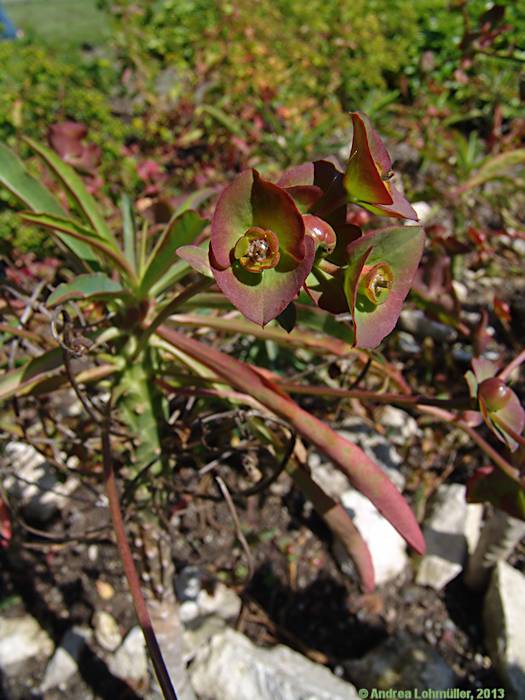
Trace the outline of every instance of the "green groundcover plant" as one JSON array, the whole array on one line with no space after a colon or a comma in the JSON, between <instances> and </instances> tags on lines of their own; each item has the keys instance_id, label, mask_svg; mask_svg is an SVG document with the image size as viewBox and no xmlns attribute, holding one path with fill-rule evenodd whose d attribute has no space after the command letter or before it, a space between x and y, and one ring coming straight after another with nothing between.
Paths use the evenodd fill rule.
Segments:
<instances>
[{"instance_id":1,"label":"green groundcover plant","mask_svg":"<svg viewBox=\"0 0 525 700\"><path fill-rule=\"evenodd\" d=\"M365 591L374 587L374 572L368 547L346 511L314 482L294 446L287 448L269 426L276 419L324 453L375 506L418 553L424 553L424 538L411 508L385 474L362 450L294 402L289 393L315 393L315 387L287 385L278 375L240 361L182 330L193 328L240 332L321 353L353 354L357 360L397 385L398 394L340 390L341 395L412 405L464 429L499 469L477 475L469 497L493 500L521 518L524 514L523 478L519 468L525 413L507 381L511 371L478 360L468 378L471 396L459 403L413 395L393 366L375 361L370 352L393 330L413 281L425 244L416 213L395 184L391 161L383 142L364 114L352 112L353 138L346 167L327 159L291 167L275 182L266 181L254 168L242 172L220 193L209 222L192 209L202 198L198 192L185 198L167 225L150 235L147 226L138 227L129 197L122 197L120 222L110 226L73 165L81 169L93 155L89 149L74 151L75 129L69 127L55 145L72 166L47 147L26 138L26 145L39 157L61 186L60 197L30 174L12 150L0 145L0 183L27 208L20 214L25 223L46 229L70 257L70 278L51 291L46 301L54 341L28 330L15 305L7 307L8 320L1 331L42 347L42 353L30 355L0 377L0 399L45 394L70 383L100 431L105 479L118 543L138 613L165 697L174 697L148 617L124 531L112 462L112 432L116 415L136 439L128 473L135 480L170 469L162 442L167 430L166 395L188 391L259 409L251 424L261 439L273 444L276 456L352 556ZM364 232L347 218L355 206L397 221L397 225ZM476 432L477 415L519 461L507 461ZM102 404L88 400L88 392L99 386L108 398ZM210 310L229 310L227 319ZM232 308L243 314L231 316Z\"/></svg>"}]
</instances>

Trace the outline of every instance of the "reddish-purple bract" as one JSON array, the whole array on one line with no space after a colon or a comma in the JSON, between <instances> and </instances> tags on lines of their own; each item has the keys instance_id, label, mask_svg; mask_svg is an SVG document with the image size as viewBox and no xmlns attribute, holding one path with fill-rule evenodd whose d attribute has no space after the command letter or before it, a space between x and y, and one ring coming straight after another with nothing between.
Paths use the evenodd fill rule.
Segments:
<instances>
[{"instance_id":1,"label":"reddish-purple bract","mask_svg":"<svg viewBox=\"0 0 525 700\"><path fill-rule=\"evenodd\" d=\"M210 252L210 265L218 286L231 302L249 319L260 325L264 325L279 315L295 297L309 274L314 260L315 246L313 239L305 235L304 221L292 198L283 188L263 180L254 169L241 173L221 195L212 220ZM264 250L268 250L271 257L267 266L260 256L264 256ZM261 241L254 240L254 232L261 231ZM278 247L272 243L278 240Z\"/></svg>"},{"instance_id":2,"label":"reddish-purple bract","mask_svg":"<svg viewBox=\"0 0 525 700\"><path fill-rule=\"evenodd\" d=\"M405 226L379 230L366 233L347 247L348 266L345 272L344 289L354 324L354 343L360 347L371 348L376 347L386 335L392 331L398 319L405 298L409 291L422 254L424 242L424 234L421 228L413 226ZM371 295L360 294L360 285L370 269L375 266L388 268L389 286L379 304L374 304L371 300Z\"/></svg>"}]
</instances>

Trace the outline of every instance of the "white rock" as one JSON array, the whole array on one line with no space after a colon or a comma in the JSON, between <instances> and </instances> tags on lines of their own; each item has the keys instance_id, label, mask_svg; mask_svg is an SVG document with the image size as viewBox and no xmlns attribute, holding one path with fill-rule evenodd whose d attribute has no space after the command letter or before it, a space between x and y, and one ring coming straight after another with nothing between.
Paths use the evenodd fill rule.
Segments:
<instances>
[{"instance_id":1,"label":"white rock","mask_svg":"<svg viewBox=\"0 0 525 700\"><path fill-rule=\"evenodd\" d=\"M66 632L48 665L46 669L43 681L41 685L41 691L45 692L50 689L60 686L65 686L70 678L71 678L78 672L78 661L87 640L91 635L91 630L79 627L74 627Z\"/></svg>"},{"instance_id":2,"label":"white rock","mask_svg":"<svg viewBox=\"0 0 525 700\"><path fill-rule=\"evenodd\" d=\"M479 503L467 503L467 512L465 526L465 534L467 545L467 549L468 557L472 556L478 544L480 537L484 511L483 504Z\"/></svg>"},{"instance_id":3,"label":"white rock","mask_svg":"<svg viewBox=\"0 0 525 700\"><path fill-rule=\"evenodd\" d=\"M213 636L208 645L199 650L190 669L193 687L203 700L354 700L358 697L353 686L339 679L323 666L314 663L299 654L284 646L280 645L270 650L258 648L242 635L230 629Z\"/></svg>"},{"instance_id":4,"label":"white rock","mask_svg":"<svg viewBox=\"0 0 525 700\"><path fill-rule=\"evenodd\" d=\"M0 618L0 667L3 671L7 667L39 656L44 657L51 655L54 645L48 634L42 629L34 618L28 615L14 618Z\"/></svg>"},{"instance_id":5,"label":"white rock","mask_svg":"<svg viewBox=\"0 0 525 700\"><path fill-rule=\"evenodd\" d=\"M354 417L347 417L343 423L343 429L337 431L340 435L357 444L382 469L396 486L400 490L404 489L405 479L399 469L403 461L400 455L390 441L367 425L360 418Z\"/></svg>"},{"instance_id":6,"label":"white rock","mask_svg":"<svg viewBox=\"0 0 525 700\"><path fill-rule=\"evenodd\" d=\"M133 682L144 680L147 676L148 669L146 647L143 635L141 628L137 626L132 628L117 651L108 659L108 667L112 674L120 679Z\"/></svg>"},{"instance_id":7,"label":"white rock","mask_svg":"<svg viewBox=\"0 0 525 700\"><path fill-rule=\"evenodd\" d=\"M424 201L419 201L412 204L412 206L416 212L419 220L418 222L408 221L405 223L413 225L420 225L428 222L431 216L434 208Z\"/></svg>"},{"instance_id":8,"label":"white rock","mask_svg":"<svg viewBox=\"0 0 525 700\"><path fill-rule=\"evenodd\" d=\"M180 604L179 610L180 618L184 624L195 620L200 617L200 611L199 606L196 601L188 600Z\"/></svg>"},{"instance_id":9,"label":"white rock","mask_svg":"<svg viewBox=\"0 0 525 700\"><path fill-rule=\"evenodd\" d=\"M374 568L376 584L381 585L399 576L406 567L408 560L405 541L367 498L353 489L341 495L341 501L367 544L372 558ZM334 553L344 573L348 575L354 575L354 567L345 549L337 542L334 546Z\"/></svg>"},{"instance_id":10,"label":"white rock","mask_svg":"<svg viewBox=\"0 0 525 700\"><path fill-rule=\"evenodd\" d=\"M386 438L393 443L399 445L403 445L412 438L421 434L416 420L407 412L392 406L386 406L379 411L379 421L387 430Z\"/></svg>"},{"instance_id":11,"label":"white rock","mask_svg":"<svg viewBox=\"0 0 525 700\"><path fill-rule=\"evenodd\" d=\"M465 498L466 489L464 485L456 484L440 485L431 503L431 514L425 521L424 533L427 550L420 562L416 578L416 584L429 586L437 590L441 590L461 572L467 555L467 504Z\"/></svg>"},{"instance_id":12,"label":"white rock","mask_svg":"<svg viewBox=\"0 0 525 700\"><path fill-rule=\"evenodd\" d=\"M200 591L197 597L197 603L201 615L209 615L214 614L226 620L234 620L238 617L241 607L241 599L234 591L218 581L211 595L204 588Z\"/></svg>"},{"instance_id":13,"label":"white rock","mask_svg":"<svg viewBox=\"0 0 525 700\"><path fill-rule=\"evenodd\" d=\"M485 601L483 614L486 644L493 662L516 700L525 698L525 575L501 560L494 569Z\"/></svg>"},{"instance_id":14,"label":"white rock","mask_svg":"<svg viewBox=\"0 0 525 700\"><path fill-rule=\"evenodd\" d=\"M108 651L114 651L119 647L122 642L122 638L118 624L111 614L102 610L95 613L93 621L96 641L102 648Z\"/></svg>"},{"instance_id":15,"label":"white rock","mask_svg":"<svg viewBox=\"0 0 525 700\"><path fill-rule=\"evenodd\" d=\"M4 481L4 486L13 498L19 501L22 506L27 517L44 522L50 519L59 508L63 507L68 497L77 487L79 483L76 478L68 478L63 484L57 479L56 471L36 449L21 442L12 441L5 446L6 471L8 475Z\"/></svg>"}]
</instances>

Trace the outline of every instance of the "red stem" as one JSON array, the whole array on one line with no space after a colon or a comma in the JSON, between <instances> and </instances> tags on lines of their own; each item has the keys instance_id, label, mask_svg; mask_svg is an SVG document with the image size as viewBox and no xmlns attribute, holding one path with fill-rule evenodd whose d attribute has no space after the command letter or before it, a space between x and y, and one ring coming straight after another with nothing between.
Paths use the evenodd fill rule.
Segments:
<instances>
[{"instance_id":1,"label":"red stem","mask_svg":"<svg viewBox=\"0 0 525 700\"><path fill-rule=\"evenodd\" d=\"M150 656L152 660L155 672L165 700L178 700L167 669L154 631L145 600L142 594L140 580L134 563L132 553L127 538L121 511L113 464L108 425L102 429L102 444L104 475L106 491L108 497L110 512L116 536L117 544L124 570L129 586L136 614L143 633Z\"/></svg>"},{"instance_id":2,"label":"red stem","mask_svg":"<svg viewBox=\"0 0 525 700\"><path fill-rule=\"evenodd\" d=\"M498 373L497 377L503 381L509 380L508 379L515 368L519 367L525 360L525 350L524 350L516 356L509 364Z\"/></svg>"}]
</instances>

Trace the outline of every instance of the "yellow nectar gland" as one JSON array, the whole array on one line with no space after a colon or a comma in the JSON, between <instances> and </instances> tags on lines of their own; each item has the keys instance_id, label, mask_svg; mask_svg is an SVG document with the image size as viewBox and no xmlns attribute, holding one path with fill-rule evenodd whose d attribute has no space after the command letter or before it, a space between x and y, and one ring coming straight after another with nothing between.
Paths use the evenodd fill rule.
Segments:
<instances>
[{"instance_id":1,"label":"yellow nectar gland","mask_svg":"<svg viewBox=\"0 0 525 700\"><path fill-rule=\"evenodd\" d=\"M237 242L233 250L233 256L245 270L255 273L260 273L266 269L274 268L278 263L280 258L279 247L279 242L276 235L270 230L266 230L255 226L249 228Z\"/></svg>"},{"instance_id":2,"label":"yellow nectar gland","mask_svg":"<svg viewBox=\"0 0 525 700\"><path fill-rule=\"evenodd\" d=\"M389 265L385 263L379 263L373 266L364 267L359 280L358 293L364 295L370 302L376 306L384 303L387 299L393 283L393 272Z\"/></svg>"}]
</instances>

